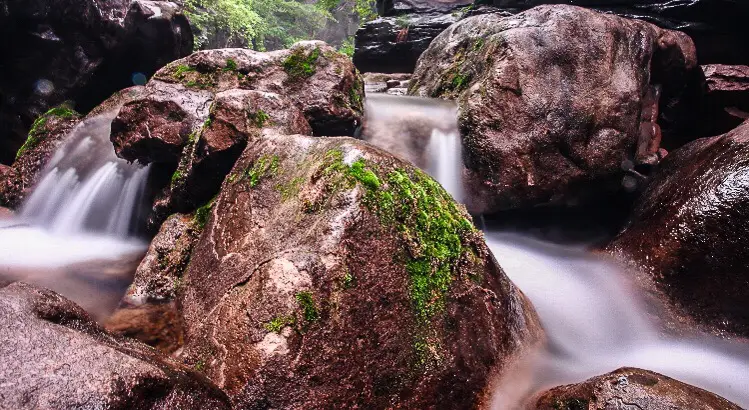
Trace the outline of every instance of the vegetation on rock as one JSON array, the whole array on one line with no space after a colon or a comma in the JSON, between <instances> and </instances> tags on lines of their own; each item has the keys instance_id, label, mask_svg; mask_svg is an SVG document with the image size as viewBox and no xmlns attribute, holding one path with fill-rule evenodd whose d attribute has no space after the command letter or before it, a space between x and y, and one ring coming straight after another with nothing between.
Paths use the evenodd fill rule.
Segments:
<instances>
[{"instance_id":1,"label":"vegetation on rock","mask_svg":"<svg viewBox=\"0 0 749 410\"><path fill-rule=\"evenodd\" d=\"M30 149L34 148L41 140L45 134L45 126L51 117L57 117L65 119L75 117L77 113L64 105L59 106L51 109L35 120L28 134L27 140L25 142L17 152L16 157L17 159Z\"/></svg>"}]
</instances>

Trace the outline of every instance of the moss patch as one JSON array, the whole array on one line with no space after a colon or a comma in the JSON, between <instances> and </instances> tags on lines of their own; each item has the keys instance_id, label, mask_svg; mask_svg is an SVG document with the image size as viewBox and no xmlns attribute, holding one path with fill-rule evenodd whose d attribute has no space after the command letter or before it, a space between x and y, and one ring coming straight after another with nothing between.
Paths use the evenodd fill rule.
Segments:
<instances>
[{"instance_id":1,"label":"moss patch","mask_svg":"<svg viewBox=\"0 0 749 410\"><path fill-rule=\"evenodd\" d=\"M305 179L301 177L297 177L284 184L280 184L276 186L276 190L281 194L282 203L294 197L299 193L301 186Z\"/></svg>"},{"instance_id":2,"label":"moss patch","mask_svg":"<svg viewBox=\"0 0 749 410\"><path fill-rule=\"evenodd\" d=\"M258 185L263 177L267 175L273 176L277 175L279 164L279 158L276 154L272 156L268 155L263 155L257 160L249 170L245 171L245 176L240 180L249 179L250 188Z\"/></svg>"},{"instance_id":3,"label":"moss patch","mask_svg":"<svg viewBox=\"0 0 749 410\"><path fill-rule=\"evenodd\" d=\"M263 128L266 124L270 118L270 117L266 112L260 109L253 113L248 113L248 117L255 126L259 128Z\"/></svg>"},{"instance_id":4,"label":"moss patch","mask_svg":"<svg viewBox=\"0 0 749 410\"><path fill-rule=\"evenodd\" d=\"M236 71L238 68L236 61L230 58L226 60L226 67L222 70L226 72L231 71Z\"/></svg>"},{"instance_id":5,"label":"moss patch","mask_svg":"<svg viewBox=\"0 0 749 410\"><path fill-rule=\"evenodd\" d=\"M296 294L295 298L302 311L303 316L306 321L311 323L319 319L319 311L316 304L312 293L308 291L304 291Z\"/></svg>"},{"instance_id":6,"label":"moss patch","mask_svg":"<svg viewBox=\"0 0 749 410\"><path fill-rule=\"evenodd\" d=\"M302 48L298 48L292 52L292 53L288 58L284 60L283 65L284 69L292 80L298 80L311 77L316 71L316 63L322 53L318 47L308 53Z\"/></svg>"},{"instance_id":7,"label":"moss patch","mask_svg":"<svg viewBox=\"0 0 749 410\"><path fill-rule=\"evenodd\" d=\"M27 151L38 145L39 143L47 133L45 127L48 121L52 117L57 117L65 119L74 117L78 113L65 106L59 106L51 109L35 120L30 129L26 141L17 151L16 158L17 159Z\"/></svg>"},{"instance_id":8,"label":"moss patch","mask_svg":"<svg viewBox=\"0 0 749 410\"><path fill-rule=\"evenodd\" d=\"M287 326L294 326L296 322L295 318L292 314L288 316L279 316L273 319L269 322L265 324L265 328L270 332L279 333Z\"/></svg>"},{"instance_id":9,"label":"moss patch","mask_svg":"<svg viewBox=\"0 0 749 410\"><path fill-rule=\"evenodd\" d=\"M206 225L210 217L212 209L215 203L216 198L215 197L204 205L196 209L193 220L195 224L198 228L203 229Z\"/></svg>"},{"instance_id":10,"label":"moss patch","mask_svg":"<svg viewBox=\"0 0 749 410\"><path fill-rule=\"evenodd\" d=\"M589 404L588 400L577 398L570 398L572 399L561 400L557 400L552 407L556 410L586 410L589 408Z\"/></svg>"}]
</instances>

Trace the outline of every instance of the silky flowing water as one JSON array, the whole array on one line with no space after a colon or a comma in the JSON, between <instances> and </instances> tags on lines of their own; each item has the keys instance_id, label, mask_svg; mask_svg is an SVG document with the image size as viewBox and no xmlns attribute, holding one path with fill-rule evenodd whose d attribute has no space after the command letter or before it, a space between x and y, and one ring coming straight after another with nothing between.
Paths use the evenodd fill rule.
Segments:
<instances>
[{"instance_id":1,"label":"silky flowing water","mask_svg":"<svg viewBox=\"0 0 749 410\"><path fill-rule=\"evenodd\" d=\"M133 269L148 245L137 237L137 221L144 216L144 192L149 169L117 158L109 138L114 112L87 119L74 129L51 158L35 188L22 205L16 217L0 222L0 279L21 280L50 288L74 300L96 316L101 317L114 307L132 278Z\"/></svg>"}]
</instances>

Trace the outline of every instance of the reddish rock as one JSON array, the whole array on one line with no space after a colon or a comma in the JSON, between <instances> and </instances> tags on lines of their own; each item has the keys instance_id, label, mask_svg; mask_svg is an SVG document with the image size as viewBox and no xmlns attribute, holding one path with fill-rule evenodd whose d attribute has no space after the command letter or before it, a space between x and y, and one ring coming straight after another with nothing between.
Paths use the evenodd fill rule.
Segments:
<instances>
[{"instance_id":1,"label":"reddish rock","mask_svg":"<svg viewBox=\"0 0 749 410\"><path fill-rule=\"evenodd\" d=\"M248 146L224 182L218 198L196 212L193 226L204 227L188 258L176 258L188 262L176 293L182 310L185 343L178 357L199 368L231 396L235 407L258 405L275 408L377 408L382 407L427 408L439 405L465 409L479 405L491 391L490 384L521 351L538 341L540 329L532 307L499 268L464 209L426 174L382 151L352 139L267 135ZM144 294L171 294L169 280L150 280L160 276L153 246L146 261L155 271L139 271L134 289L145 289ZM177 225L185 226L184 217L174 217ZM173 264L168 259L162 266L168 271ZM170 233L157 240L168 242Z\"/></svg>"},{"instance_id":2,"label":"reddish rock","mask_svg":"<svg viewBox=\"0 0 749 410\"><path fill-rule=\"evenodd\" d=\"M420 59L409 90L414 95L456 99L460 107L460 121L473 210L487 212L544 205L577 205L620 190L624 173L620 165L626 160L646 169L656 162L661 135L665 143L671 139L684 116L681 98L694 91L690 86L698 86L695 50L692 41L682 33L661 29L651 24L572 6L557 5L537 7L511 17L489 14L467 18L452 26L435 39Z\"/></svg>"},{"instance_id":3,"label":"reddish rock","mask_svg":"<svg viewBox=\"0 0 749 410\"><path fill-rule=\"evenodd\" d=\"M703 65L702 69L706 78L705 112L701 120L703 133L707 135L719 135L730 131L749 118L749 66L709 65Z\"/></svg>"},{"instance_id":4,"label":"reddish rock","mask_svg":"<svg viewBox=\"0 0 749 410\"><path fill-rule=\"evenodd\" d=\"M623 368L607 374L595 377L578 384L556 387L540 394L537 398L532 399L526 408L530 410L580 410L633 408L655 410L689 409L694 410L740 410L740 407L712 393L653 372L632 368Z\"/></svg>"},{"instance_id":5,"label":"reddish rock","mask_svg":"<svg viewBox=\"0 0 749 410\"><path fill-rule=\"evenodd\" d=\"M86 112L116 91L132 85L140 76L147 78L164 65L191 52L193 39L189 24L174 2L137 0L60 0L53 3L42 0L7 0L0 9L0 37L13 41L3 41L0 46L3 62L0 71L0 163L12 164L16 152L23 143L35 119L51 108L71 99L78 111Z\"/></svg>"},{"instance_id":6,"label":"reddish rock","mask_svg":"<svg viewBox=\"0 0 749 410\"><path fill-rule=\"evenodd\" d=\"M674 311L694 320L706 329L717 333L749 336L749 307L746 303L749 297L748 273L749 259L745 250L745 233L749 227L749 170L749 121L724 136L700 139L670 153L637 203L625 227L607 247L608 251L639 266L645 274L644 286L661 295Z\"/></svg>"},{"instance_id":7,"label":"reddish rock","mask_svg":"<svg viewBox=\"0 0 749 410\"><path fill-rule=\"evenodd\" d=\"M14 216L14 212L8 208L0 207L0 220L5 219L9 219Z\"/></svg>"},{"instance_id":8,"label":"reddish rock","mask_svg":"<svg viewBox=\"0 0 749 410\"><path fill-rule=\"evenodd\" d=\"M120 409L146 408L151 409L230 409L227 397L204 377L164 358L147 346L112 336L99 327L80 307L52 292L18 282L0 286L0 359L4 365L0 368L0 394L4 407L16 409L47 408L81 408L90 407Z\"/></svg>"}]
</instances>

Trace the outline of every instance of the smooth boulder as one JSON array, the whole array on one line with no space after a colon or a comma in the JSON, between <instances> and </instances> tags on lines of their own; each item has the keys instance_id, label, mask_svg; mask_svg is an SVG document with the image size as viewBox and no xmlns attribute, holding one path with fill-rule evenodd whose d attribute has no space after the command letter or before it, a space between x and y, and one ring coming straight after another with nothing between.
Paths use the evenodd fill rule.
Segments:
<instances>
[{"instance_id":1,"label":"smooth boulder","mask_svg":"<svg viewBox=\"0 0 749 410\"><path fill-rule=\"evenodd\" d=\"M202 230L188 257L168 258L163 265L153 262L154 272L139 271L128 299L145 301L158 294L175 295L181 309L185 343L177 357L198 368L230 395L236 407L257 406L276 408L390 407L423 408L434 406L474 407L487 398L495 377L518 356L540 340L540 326L530 305L497 265L465 210L428 176L403 161L362 142L348 138L316 138L294 135L267 134L249 144L223 183L220 194L178 225ZM171 260L188 261L178 277L157 273L157 266L171 267Z\"/></svg>"},{"instance_id":2,"label":"smooth boulder","mask_svg":"<svg viewBox=\"0 0 749 410\"><path fill-rule=\"evenodd\" d=\"M637 265L645 274L645 287L661 294L675 312L695 321L705 329L720 334L749 336L749 280L746 231L749 225L749 121L724 136L699 139L670 154L638 201L626 225L615 239L606 246L607 251Z\"/></svg>"},{"instance_id":3,"label":"smooth boulder","mask_svg":"<svg viewBox=\"0 0 749 410\"><path fill-rule=\"evenodd\" d=\"M471 211L494 212L511 209L525 209L541 205L575 206L622 191L636 189L625 172L630 170L645 173L663 157L662 144L680 145L681 130L691 121L691 106L685 102L699 89L699 70L692 41L683 33L661 29L651 24L572 6L539 6L511 17L489 14L466 18L439 35L420 59L408 90L412 95L453 99L459 103L459 115Z\"/></svg>"},{"instance_id":4,"label":"smooth boulder","mask_svg":"<svg viewBox=\"0 0 749 410\"><path fill-rule=\"evenodd\" d=\"M168 62L186 55L192 51L193 39L189 24L175 3L163 1L129 0L64 0L52 2L37 0L7 0L0 6L0 36L8 41L0 42L0 53L3 57L3 63L0 67L0 163L10 164L36 118L55 106L69 100L74 101L76 110L85 113L104 100L113 92L143 81Z\"/></svg>"},{"instance_id":5,"label":"smooth boulder","mask_svg":"<svg viewBox=\"0 0 749 410\"><path fill-rule=\"evenodd\" d=\"M0 355L3 365L0 369L0 395L3 407L18 409L47 408L172 409L231 409L227 396L202 376L162 357L147 346L115 337L105 332L78 306L53 292L17 282L0 285Z\"/></svg>"},{"instance_id":6,"label":"smooth boulder","mask_svg":"<svg viewBox=\"0 0 749 410\"><path fill-rule=\"evenodd\" d=\"M740 410L740 407L717 395L659 374L645 370L632 368L622 368L605 375L594 377L581 383L553 388L540 394L525 407L529 410L576 410L599 409L619 409L632 408L654 410L688 409L695 410Z\"/></svg>"}]
</instances>

